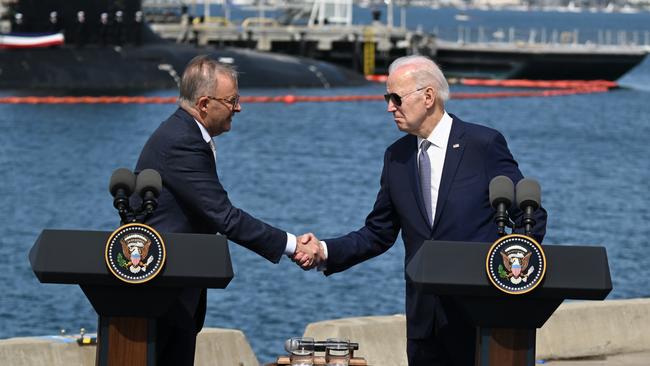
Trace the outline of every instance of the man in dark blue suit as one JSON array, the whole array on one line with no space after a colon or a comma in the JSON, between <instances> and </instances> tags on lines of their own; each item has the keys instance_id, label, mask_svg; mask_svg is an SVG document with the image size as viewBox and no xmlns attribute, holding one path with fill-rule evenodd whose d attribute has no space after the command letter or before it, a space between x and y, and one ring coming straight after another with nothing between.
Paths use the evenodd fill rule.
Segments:
<instances>
[{"instance_id":1,"label":"man in dark blue suit","mask_svg":"<svg viewBox=\"0 0 650 366\"><path fill-rule=\"evenodd\" d=\"M445 111L444 104L449 96L449 87L442 72L430 59L420 56L408 56L397 60L390 66L385 97L397 127L408 134L389 146L385 153L379 191L373 209L367 217L364 227L339 238L327 239L321 242L321 253L326 262L318 265L326 268L325 275L343 271L356 264L383 253L393 245L400 231L405 245L405 264L409 262L425 240L492 242L497 239L497 226L493 223L494 212L489 200L489 183L495 176L506 175L516 183L523 178L502 134L490 128L465 122ZM465 320L452 299L422 292L406 277L407 353L410 366L474 366L475 329ZM540 243L545 233L546 212L541 208L536 214L535 237ZM520 220L523 212L515 208L509 212L516 222Z\"/></svg>"},{"instance_id":2,"label":"man in dark blue suit","mask_svg":"<svg viewBox=\"0 0 650 366\"><path fill-rule=\"evenodd\" d=\"M197 56L188 65L182 76L180 88L179 107L174 114L161 124L146 143L137 162L136 172L149 168L157 170L161 174L163 185L156 211L147 223L160 232L217 234L221 233L233 241L257 253L272 262L277 263L283 254L292 256L301 251L301 263L309 267L314 260L317 244L296 246L296 237L258 220L232 205L225 190L220 183L216 170L216 149L212 138L230 130L234 114L241 111L235 70L207 56ZM196 335L202 328L206 310L206 289L196 288L185 288L180 294L169 311L157 320L157 365L193 365Z\"/></svg>"}]
</instances>

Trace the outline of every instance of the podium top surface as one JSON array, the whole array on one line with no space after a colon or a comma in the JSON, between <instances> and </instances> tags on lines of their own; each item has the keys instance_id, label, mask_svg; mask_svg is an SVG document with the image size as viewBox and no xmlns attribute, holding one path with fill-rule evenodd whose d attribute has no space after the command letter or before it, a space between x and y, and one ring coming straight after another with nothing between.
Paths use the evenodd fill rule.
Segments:
<instances>
[{"instance_id":1,"label":"podium top surface","mask_svg":"<svg viewBox=\"0 0 650 366\"><path fill-rule=\"evenodd\" d=\"M407 265L406 271L409 278L427 291L442 295L485 297L524 297L546 299L577 299L602 300L608 295L612 285L605 247L585 246L542 245L545 254L547 267L545 277L539 287L525 295L508 295L496 289L490 282L486 273L486 257L492 243L479 243L436 241L425 241L413 258Z\"/></svg>"},{"instance_id":2,"label":"podium top surface","mask_svg":"<svg viewBox=\"0 0 650 366\"><path fill-rule=\"evenodd\" d=\"M127 284L117 279L109 270L105 262L105 245L112 232L96 231L62 230L51 230L45 229L40 235L30 252L29 257L32 268L40 282L87 285L116 286L225 288L233 277L233 271L227 241L224 236L200 234L183 234L173 233L161 234L165 243L167 255L166 263L157 277L144 284Z\"/></svg>"}]
</instances>

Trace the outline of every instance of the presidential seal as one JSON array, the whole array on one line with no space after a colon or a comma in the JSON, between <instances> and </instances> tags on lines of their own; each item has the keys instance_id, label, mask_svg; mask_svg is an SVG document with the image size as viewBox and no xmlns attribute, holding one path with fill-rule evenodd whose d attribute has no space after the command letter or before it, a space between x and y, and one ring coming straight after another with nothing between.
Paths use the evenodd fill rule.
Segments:
<instances>
[{"instance_id":1,"label":"presidential seal","mask_svg":"<svg viewBox=\"0 0 650 366\"><path fill-rule=\"evenodd\" d=\"M120 280L128 283L137 284L146 282L156 277L164 265L166 257L165 247L161 236L152 228L143 224L133 223L121 226L111 234L106 244L105 257L106 264L111 272Z\"/></svg>"},{"instance_id":2,"label":"presidential seal","mask_svg":"<svg viewBox=\"0 0 650 366\"><path fill-rule=\"evenodd\" d=\"M546 258L542 248L533 238L527 236L516 234L510 234L502 237L495 241L488 252L486 260L486 265L487 275L491 283L498 289L506 293L516 295L528 293L538 286L544 277L546 269Z\"/></svg>"}]
</instances>

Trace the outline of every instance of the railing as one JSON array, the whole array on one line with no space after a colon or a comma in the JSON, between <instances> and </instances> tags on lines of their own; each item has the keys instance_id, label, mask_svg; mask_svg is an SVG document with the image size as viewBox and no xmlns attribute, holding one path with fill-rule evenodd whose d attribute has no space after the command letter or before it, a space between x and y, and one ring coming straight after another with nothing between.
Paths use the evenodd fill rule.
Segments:
<instances>
[{"instance_id":1,"label":"railing","mask_svg":"<svg viewBox=\"0 0 650 366\"><path fill-rule=\"evenodd\" d=\"M650 31L608 30L581 30L577 29L565 30L538 28L523 29L496 27L470 27L460 26L454 30L434 28L433 32L442 40L450 41L462 44L498 43L518 43L551 45L557 45L561 44L568 45L625 46L642 46L650 49Z\"/></svg>"}]
</instances>

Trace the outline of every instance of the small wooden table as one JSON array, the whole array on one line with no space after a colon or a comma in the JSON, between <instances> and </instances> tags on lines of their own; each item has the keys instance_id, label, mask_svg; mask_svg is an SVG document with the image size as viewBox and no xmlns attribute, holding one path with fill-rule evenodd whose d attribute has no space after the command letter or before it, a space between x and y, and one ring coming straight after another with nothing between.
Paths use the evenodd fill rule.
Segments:
<instances>
[{"instance_id":1,"label":"small wooden table","mask_svg":"<svg viewBox=\"0 0 650 366\"><path fill-rule=\"evenodd\" d=\"M368 366L367 362L364 358L360 357L354 357L350 359L349 366ZM290 365L290 360L289 356L279 356L276 362L277 363L265 365L268 366L277 366ZM314 366L326 366L326 361L324 356L314 356Z\"/></svg>"}]
</instances>

